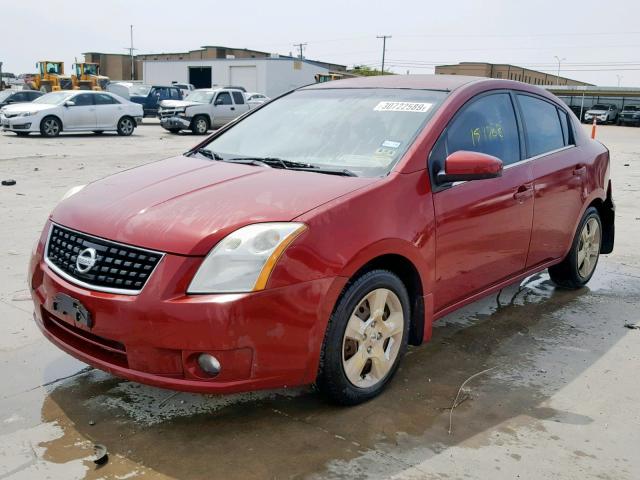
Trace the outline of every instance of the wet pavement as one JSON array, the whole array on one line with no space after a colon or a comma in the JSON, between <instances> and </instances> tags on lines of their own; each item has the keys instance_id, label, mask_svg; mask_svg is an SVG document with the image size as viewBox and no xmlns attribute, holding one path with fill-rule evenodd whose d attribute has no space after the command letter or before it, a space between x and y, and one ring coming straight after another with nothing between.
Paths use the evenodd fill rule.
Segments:
<instances>
[{"instance_id":1,"label":"wet pavement","mask_svg":"<svg viewBox=\"0 0 640 480\"><path fill-rule=\"evenodd\" d=\"M309 388L218 397L173 392L120 380L76 361L43 340L32 323L24 276L29 250L51 207L69 187L112 171L182 151L197 140L188 136L170 137L153 124L139 128L136 141L121 142L118 137L73 136L52 141L0 134L0 173L18 179L18 186L0 190L0 210L15 230L2 229L0 239L0 478L106 478L255 479L272 478L420 478L573 478L640 479L640 407L640 386L636 379L640 360L640 330L624 327L640 322L640 254L637 249L640 237L640 129L599 126L599 135L612 151L614 191L618 209L616 252L602 258L589 287L574 292L554 288L545 271L450 315L436 324L431 343L410 349L395 378L382 396L352 409L327 405ZM98 468L92 460L94 442L105 445L109 452L109 463ZM135 162L130 158L133 147L139 152ZM457 395L459 401L452 413L451 407Z\"/></svg>"}]
</instances>

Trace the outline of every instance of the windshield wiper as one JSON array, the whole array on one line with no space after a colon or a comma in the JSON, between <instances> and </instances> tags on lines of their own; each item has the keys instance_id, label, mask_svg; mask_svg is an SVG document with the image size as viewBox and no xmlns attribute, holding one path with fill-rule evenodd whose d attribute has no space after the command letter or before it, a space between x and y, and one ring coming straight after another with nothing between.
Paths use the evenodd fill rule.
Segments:
<instances>
[{"instance_id":1,"label":"windshield wiper","mask_svg":"<svg viewBox=\"0 0 640 480\"><path fill-rule=\"evenodd\" d=\"M222 161L223 159L220 155L205 148L200 148L193 150L188 153L193 154L198 153L212 160Z\"/></svg>"},{"instance_id":2,"label":"windshield wiper","mask_svg":"<svg viewBox=\"0 0 640 480\"><path fill-rule=\"evenodd\" d=\"M261 164L265 164L275 168L280 168L301 171L306 171L343 176L357 176L355 173L347 169L332 169L320 167L316 165L308 163L298 162L283 159L275 157L236 157L238 158L224 159L223 161L239 163L259 162Z\"/></svg>"}]
</instances>

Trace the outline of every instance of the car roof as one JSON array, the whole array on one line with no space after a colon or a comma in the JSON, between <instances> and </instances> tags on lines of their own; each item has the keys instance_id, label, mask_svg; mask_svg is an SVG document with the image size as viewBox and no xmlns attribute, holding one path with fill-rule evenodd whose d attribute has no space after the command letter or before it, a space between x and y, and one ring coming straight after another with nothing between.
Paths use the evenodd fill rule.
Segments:
<instances>
[{"instance_id":1,"label":"car roof","mask_svg":"<svg viewBox=\"0 0 640 480\"><path fill-rule=\"evenodd\" d=\"M359 88L389 88L452 91L459 87L474 82L490 80L486 78L460 75L421 74L419 75L383 75L352 78L314 84L302 88L305 89Z\"/></svg>"}]
</instances>

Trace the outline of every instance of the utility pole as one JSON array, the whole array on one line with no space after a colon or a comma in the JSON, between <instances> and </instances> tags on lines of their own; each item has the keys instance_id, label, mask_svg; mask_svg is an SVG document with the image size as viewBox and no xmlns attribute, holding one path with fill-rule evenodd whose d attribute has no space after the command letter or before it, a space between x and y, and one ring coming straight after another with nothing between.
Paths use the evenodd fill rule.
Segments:
<instances>
[{"instance_id":1,"label":"utility pole","mask_svg":"<svg viewBox=\"0 0 640 480\"><path fill-rule=\"evenodd\" d=\"M296 47L299 48L299 57L302 61L303 57L303 47L304 47L308 44L306 43L299 43L297 44L292 44Z\"/></svg>"},{"instance_id":2,"label":"utility pole","mask_svg":"<svg viewBox=\"0 0 640 480\"><path fill-rule=\"evenodd\" d=\"M554 56L554 57L558 63L557 76L557 85L560 85L560 74L561 62L567 59L565 57L561 58L558 56Z\"/></svg>"},{"instance_id":3,"label":"utility pole","mask_svg":"<svg viewBox=\"0 0 640 480\"><path fill-rule=\"evenodd\" d=\"M383 41L382 57L381 74L384 75L385 56L386 48L386 39L388 38L392 38L392 36L388 35L383 35L375 37L378 39L382 39Z\"/></svg>"},{"instance_id":4,"label":"utility pole","mask_svg":"<svg viewBox=\"0 0 640 480\"><path fill-rule=\"evenodd\" d=\"M131 81L135 80L134 65L134 56L133 52L138 49L133 48L133 25L130 25L130 47L125 47L125 49L129 50L130 57L131 71Z\"/></svg>"}]
</instances>

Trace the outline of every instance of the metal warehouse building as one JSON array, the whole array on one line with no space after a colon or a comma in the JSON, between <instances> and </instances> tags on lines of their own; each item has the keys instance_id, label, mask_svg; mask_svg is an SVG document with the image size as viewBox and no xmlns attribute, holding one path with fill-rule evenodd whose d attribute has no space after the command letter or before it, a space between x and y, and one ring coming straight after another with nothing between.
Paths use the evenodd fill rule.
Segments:
<instances>
[{"instance_id":1,"label":"metal warehouse building","mask_svg":"<svg viewBox=\"0 0 640 480\"><path fill-rule=\"evenodd\" d=\"M315 82L314 75L319 74L325 74L342 66L289 57L272 56L264 58L234 58L195 60L191 59L183 60L143 60L142 71L142 79L145 84L152 84L191 83L197 88L206 88L217 85L224 86L231 85L244 87L247 91L263 93L270 97L274 97L292 89Z\"/></svg>"}]
</instances>

